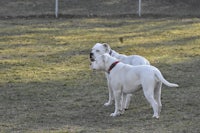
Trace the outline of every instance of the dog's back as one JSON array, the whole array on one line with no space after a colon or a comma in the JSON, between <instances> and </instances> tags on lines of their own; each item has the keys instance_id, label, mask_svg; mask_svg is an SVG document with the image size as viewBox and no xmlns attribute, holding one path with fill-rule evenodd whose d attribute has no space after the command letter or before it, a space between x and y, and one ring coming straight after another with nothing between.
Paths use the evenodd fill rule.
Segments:
<instances>
[{"instance_id":1,"label":"dog's back","mask_svg":"<svg viewBox=\"0 0 200 133\"><path fill-rule=\"evenodd\" d=\"M134 66L141 65L150 65L149 61L143 57L138 55L130 55L132 56L127 56L123 58L122 57L120 61L126 64L129 64Z\"/></svg>"}]
</instances>

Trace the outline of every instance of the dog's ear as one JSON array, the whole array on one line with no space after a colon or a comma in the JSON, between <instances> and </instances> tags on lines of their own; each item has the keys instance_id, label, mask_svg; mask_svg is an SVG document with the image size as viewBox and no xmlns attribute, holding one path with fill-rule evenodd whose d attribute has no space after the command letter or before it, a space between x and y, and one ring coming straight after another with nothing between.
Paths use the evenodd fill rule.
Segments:
<instances>
[{"instance_id":1,"label":"dog's ear","mask_svg":"<svg viewBox=\"0 0 200 133\"><path fill-rule=\"evenodd\" d=\"M107 54L110 50L110 48L109 44L105 43L103 43L104 48L105 47L106 52Z\"/></svg>"}]
</instances>

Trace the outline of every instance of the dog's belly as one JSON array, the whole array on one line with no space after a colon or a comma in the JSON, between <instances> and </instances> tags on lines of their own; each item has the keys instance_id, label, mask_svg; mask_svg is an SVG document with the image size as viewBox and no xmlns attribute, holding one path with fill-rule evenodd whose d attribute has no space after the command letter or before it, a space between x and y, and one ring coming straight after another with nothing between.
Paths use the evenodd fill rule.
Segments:
<instances>
[{"instance_id":1,"label":"dog's belly","mask_svg":"<svg viewBox=\"0 0 200 133\"><path fill-rule=\"evenodd\" d=\"M123 93L124 93L128 94L133 93L141 89L143 87L140 85L136 86L132 86L131 88L123 88Z\"/></svg>"}]
</instances>

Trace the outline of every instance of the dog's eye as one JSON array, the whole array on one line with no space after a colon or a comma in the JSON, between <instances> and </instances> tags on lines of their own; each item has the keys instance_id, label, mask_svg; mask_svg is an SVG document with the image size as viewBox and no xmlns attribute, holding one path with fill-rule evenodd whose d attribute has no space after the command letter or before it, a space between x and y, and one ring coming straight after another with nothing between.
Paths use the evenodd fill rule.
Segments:
<instances>
[{"instance_id":1,"label":"dog's eye","mask_svg":"<svg viewBox=\"0 0 200 133\"><path fill-rule=\"evenodd\" d=\"M100 50L96 50L96 52L100 52Z\"/></svg>"}]
</instances>

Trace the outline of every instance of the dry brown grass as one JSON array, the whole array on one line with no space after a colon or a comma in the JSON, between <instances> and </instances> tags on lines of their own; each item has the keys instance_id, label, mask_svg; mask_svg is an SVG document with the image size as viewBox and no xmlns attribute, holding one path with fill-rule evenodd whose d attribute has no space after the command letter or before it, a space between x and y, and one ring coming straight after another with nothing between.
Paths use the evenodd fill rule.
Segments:
<instances>
[{"instance_id":1,"label":"dry brown grass","mask_svg":"<svg viewBox=\"0 0 200 133\"><path fill-rule=\"evenodd\" d=\"M200 71L200 38L200 19L136 19L102 19L94 18L92 19L62 19L58 20L50 19L21 19L1 20L0 23L1 28L0 33L0 51L1 55L0 66L0 131L3 132L106 132L135 132L142 133L160 132L164 133L173 132L180 133L185 132L196 133L200 131L199 125L200 119L199 111ZM156 120L151 118L152 110L147 103L141 91L134 94L129 110L126 111L124 115L116 118L109 117L109 114L114 110L114 106L104 107L103 104L107 99L108 95L106 81L103 73L93 73L89 68L88 54L91 47L97 42L105 42L110 43L111 47L120 53L131 54L139 54L149 59L151 63L159 68L167 79L179 84L180 88L171 88L163 87L162 98L163 108L160 119ZM119 37L123 37L124 43L119 42Z\"/></svg>"},{"instance_id":2,"label":"dry brown grass","mask_svg":"<svg viewBox=\"0 0 200 133\"><path fill-rule=\"evenodd\" d=\"M0 5L0 96L0 132L31 132L35 133L44 132L60 133L83 132L93 132L122 133L126 132L147 133L200 133L200 116L199 111L200 109L199 98L200 88L200 38L200 19L191 17L192 16L199 17L199 2L194 0L190 1L182 0L174 0L175 4L170 0L149 0L143 1L143 18L137 18L125 17L136 13L137 9L137 1L127 0L109 0L105 1L83 0L79 1L75 0L60 0L61 7L60 12L67 18L55 19L46 17L54 15L54 0L31 1L17 0L1 0ZM160 119L156 120L151 118L152 110L147 103L141 91L134 94L129 110L126 111L124 115L116 118L109 117L109 114L114 110L114 106L104 107L103 103L107 100L108 96L106 81L103 73L93 73L89 68L88 54L91 48L96 42L106 42L110 44L113 49L121 53L128 54L138 54L146 57L150 62L161 70L167 80L178 83L180 87L170 89L164 86L162 92L162 98L163 108ZM113 18L84 18L82 17L95 16L104 16L108 15ZM173 18L161 18L164 16L173 16ZM119 42L119 38L123 38L123 43ZM69 17L77 17L73 19L69 19Z\"/></svg>"}]
</instances>

